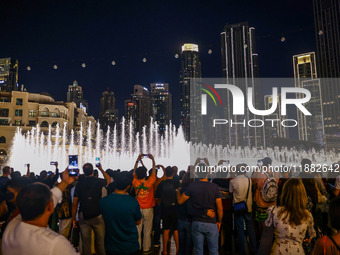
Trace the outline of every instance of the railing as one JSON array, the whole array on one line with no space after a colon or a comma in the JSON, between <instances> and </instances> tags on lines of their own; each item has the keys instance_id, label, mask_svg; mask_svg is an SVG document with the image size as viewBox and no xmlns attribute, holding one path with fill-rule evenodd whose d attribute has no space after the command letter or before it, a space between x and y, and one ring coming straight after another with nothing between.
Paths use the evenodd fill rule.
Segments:
<instances>
[{"instance_id":1,"label":"railing","mask_svg":"<svg viewBox=\"0 0 340 255\"><path fill-rule=\"evenodd\" d=\"M64 113L57 114L52 112L45 112L39 111L38 117L53 118L60 118L67 119L67 115Z\"/></svg>"}]
</instances>

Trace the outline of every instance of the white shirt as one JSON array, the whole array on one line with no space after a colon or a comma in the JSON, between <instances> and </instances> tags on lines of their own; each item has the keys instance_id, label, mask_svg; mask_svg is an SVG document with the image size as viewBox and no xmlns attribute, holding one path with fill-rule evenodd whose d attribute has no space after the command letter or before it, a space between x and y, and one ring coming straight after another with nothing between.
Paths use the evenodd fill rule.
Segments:
<instances>
[{"instance_id":1,"label":"white shirt","mask_svg":"<svg viewBox=\"0 0 340 255\"><path fill-rule=\"evenodd\" d=\"M252 211L252 192L251 188L252 182L250 179L243 175L240 175L230 181L229 188L229 192L234 194L233 195L233 203L238 203L244 201L246 201L248 209L248 213ZM248 199L247 198L248 186L249 190Z\"/></svg>"},{"instance_id":2,"label":"white shirt","mask_svg":"<svg viewBox=\"0 0 340 255\"><path fill-rule=\"evenodd\" d=\"M40 227L23 222L20 214L12 219L7 226L4 233L2 241L2 251L3 255L61 255L78 254L67 239L47 227ZM62 198L62 193L60 189L55 187L51 189L54 205L55 207Z\"/></svg>"}]
</instances>

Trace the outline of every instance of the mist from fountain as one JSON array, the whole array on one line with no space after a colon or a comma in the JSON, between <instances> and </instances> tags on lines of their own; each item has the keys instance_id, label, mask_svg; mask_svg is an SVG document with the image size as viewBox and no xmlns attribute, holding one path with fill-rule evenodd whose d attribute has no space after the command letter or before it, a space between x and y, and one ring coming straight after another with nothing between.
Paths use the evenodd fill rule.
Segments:
<instances>
[{"instance_id":1,"label":"mist from fountain","mask_svg":"<svg viewBox=\"0 0 340 255\"><path fill-rule=\"evenodd\" d=\"M94 129L90 123L85 131L81 125L79 131L72 130L68 134L65 122L62 128L56 125L56 129L49 126L46 136L38 125L25 133L19 128L14 137L9 160L9 165L24 174L26 170L23 164L30 163L32 172L38 173L42 170L53 170L54 167L50 165L50 161L58 161L61 170L68 166L68 155L78 155L78 163L79 167L88 162L95 164L95 158L99 157L104 168L127 170L132 169L136 159L140 153L153 154L157 164L177 166L181 170L186 170L189 164L194 162L197 157L207 157L212 165L216 164L220 159L229 159L232 166L242 162L251 165L256 165L257 160L268 156L273 159L273 164L298 165L302 158L310 158L314 163L329 164L339 161L340 157L338 153L312 150L308 151L275 147L266 149L225 147L218 145L212 145L192 144L185 141L182 127L177 128L173 125L166 126L164 134L160 135L158 125L151 119L149 128L143 127L141 136L139 133L134 134L132 121L127 121L123 118L118 129L117 124L113 130L109 129L104 134L98 123ZM144 161L147 168L151 167L151 161Z\"/></svg>"}]
</instances>

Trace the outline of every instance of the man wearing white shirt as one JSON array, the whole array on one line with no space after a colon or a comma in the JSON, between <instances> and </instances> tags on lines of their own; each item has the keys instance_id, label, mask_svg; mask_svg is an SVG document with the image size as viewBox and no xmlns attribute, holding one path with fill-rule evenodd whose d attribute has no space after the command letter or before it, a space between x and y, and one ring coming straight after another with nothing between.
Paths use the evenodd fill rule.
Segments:
<instances>
[{"instance_id":1,"label":"man wearing white shirt","mask_svg":"<svg viewBox=\"0 0 340 255\"><path fill-rule=\"evenodd\" d=\"M62 175L62 181L57 186L50 190L45 184L39 183L31 184L20 191L17 197L17 204L20 214L8 223L3 236L2 243L2 249L3 255L41 255L57 255L61 254L65 255L72 254L78 254L68 240L62 236L48 228L48 220L58 202L60 202L62 198L62 193L68 185L74 181L74 177L70 177L67 168Z\"/></svg>"}]
</instances>

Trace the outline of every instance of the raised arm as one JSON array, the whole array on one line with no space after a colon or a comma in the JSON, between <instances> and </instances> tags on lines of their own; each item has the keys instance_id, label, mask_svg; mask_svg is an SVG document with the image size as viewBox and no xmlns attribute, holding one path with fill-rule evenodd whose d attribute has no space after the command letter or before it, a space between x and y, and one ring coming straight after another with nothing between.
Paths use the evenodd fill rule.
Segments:
<instances>
[{"instance_id":1,"label":"raised arm","mask_svg":"<svg viewBox=\"0 0 340 255\"><path fill-rule=\"evenodd\" d=\"M98 167L99 171L100 170L104 177L107 182L107 184L108 186L111 182L111 178L103 169L101 164L99 164Z\"/></svg>"},{"instance_id":2,"label":"raised arm","mask_svg":"<svg viewBox=\"0 0 340 255\"><path fill-rule=\"evenodd\" d=\"M27 164L27 171L25 176L28 177L30 176L30 164Z\"/></svg>"},{"instance_id":3,"label":"raised arm","mask_svg":"<svg viewBox=\"0 0 340 255\"><path fill-rule=\"evenodd\" d=\"M145 154L140 154L137 158L137 159L134 166L134 172L133 172L135 175L135 172L138 166L139 162L141 162L141 160L144 155Z\"/></svg>"}]
</instances>

